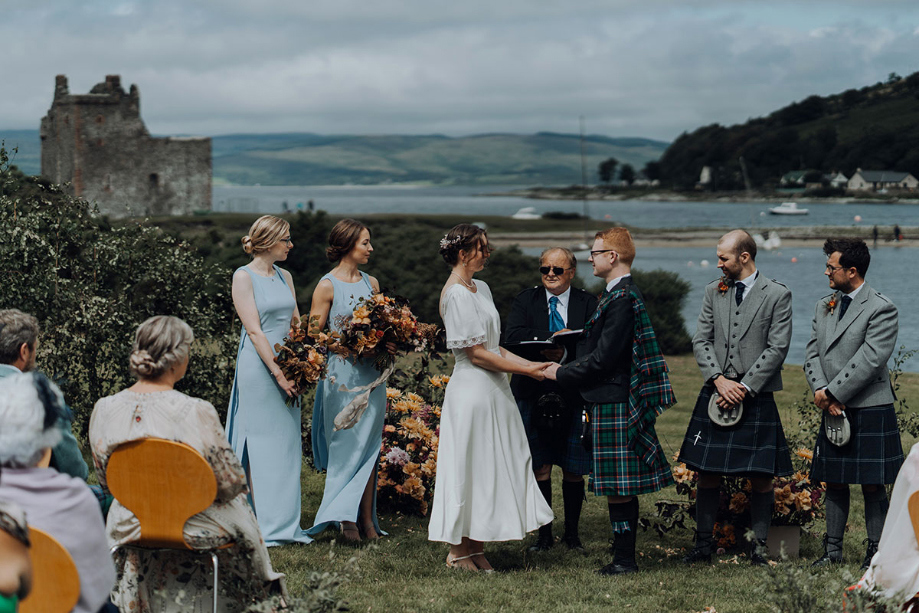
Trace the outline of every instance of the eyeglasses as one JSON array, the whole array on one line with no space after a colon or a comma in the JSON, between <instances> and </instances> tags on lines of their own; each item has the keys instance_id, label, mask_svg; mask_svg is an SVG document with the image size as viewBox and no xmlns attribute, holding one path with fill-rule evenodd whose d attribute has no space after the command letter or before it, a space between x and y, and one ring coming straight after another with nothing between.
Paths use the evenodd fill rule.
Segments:
<instances>
[{"instance_id":1,"label":"eyeglasses","mask_svg":"<svg viewBox=\"0 0 919 613\"><path fill-rule=\"evenodd\" d=\"M611 249L606 249L608 250L602 250L590 251L590 255L591 257L595 257L596 255L609 252L614 253L618 255L618 254L615 250Z\"/></svg>"},{"instance_id":2,"label":"eyeglasses","mask_svg":"<svg viewBox=\"0 0 919 613\"><path fill-rule=\"evenodd\" d=\"M554 266L542 266L538 269L542 275L549 275L550 272L557 276L562 275L566 271L572 268L566 268Z\"/></svg>"},{"instance_id":3,"label":"eyeglasses","mask_svg":"<svg viewBox=\"0 0 919 613\"><path fill-rule=\"evenodd\" d=\"M832 274L837 270L841 270L845 269L845 267L839 266L833 266L829 264L827 264L825 270L830 272L830 274Z\"/></svg>"},{"instance_id":4,"label":"eyeglasses","mask_svg":"<svg viewBox=\"0 0 919 613\"><path fill-rule=\"evenodd\" d=\"M278 241L280 243L286 243L288 247L292 247L293 245L292 239L288 237L289 238L283 238Z\"/></svg>"}]
</instances>

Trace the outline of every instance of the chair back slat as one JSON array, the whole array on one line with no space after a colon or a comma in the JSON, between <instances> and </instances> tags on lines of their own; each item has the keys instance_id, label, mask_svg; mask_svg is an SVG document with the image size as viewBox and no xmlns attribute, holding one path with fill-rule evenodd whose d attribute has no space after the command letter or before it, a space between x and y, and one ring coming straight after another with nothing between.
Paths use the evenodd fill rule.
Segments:
<instances>
[{"instance_id":1,"label":"chair back slat","mask_svg":"<svg viewBox=\"0 0 919 613\"><path fill-rule=\"evenodd\" d=\"M75 563L67 550L55 539L47 533L30 525L30 552L33 570L33 581L30 593L20 604L19 613L67 613L73 610L79 598L80 592L79 576Z\"/></svg>"},{"instance_id":2,"label":"chair back slat","mask_svg":"<svg viewBox=\"0 0 919 613\"><path fill-rule=\"evenodd\" d=\"M130 544L151 547L190 548L183 537L184 525L190 517L207 509L215 501L217 490L216 478L210 465L196 450L182 443L158 439L143 439L122 444L111 454L106 470L106 481L113 496L138 518L141 529L140 539Z\"/></svg>"}]
</instances>

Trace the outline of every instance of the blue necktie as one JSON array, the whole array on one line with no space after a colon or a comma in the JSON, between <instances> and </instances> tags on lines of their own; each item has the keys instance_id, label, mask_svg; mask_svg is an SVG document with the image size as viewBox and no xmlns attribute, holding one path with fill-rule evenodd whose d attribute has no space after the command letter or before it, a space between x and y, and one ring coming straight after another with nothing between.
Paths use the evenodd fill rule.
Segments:
<instances>
[{"instance_id":1,"label":"blue necktie","mask_svg":"<svg viewBox=\"0 0 919 613\"><path fill-rule=\"evenodd\" d=\"M740 282L735 282L735 301L737 306L740 306L743 300L743 296L745 288L744 284Z\"/></svg>"},{"instance_id":2,"label":"blue necktie","mask_svg":"<svg viewBox=\"0 0 919 613\"><path fill-rule=\"evenodd\" d=\"M549 330L554 333L565 328L565 324L557 309L559 298L556 296L552 296L549 301L550 310L549 315Z\"/></svg>"},{"instance_id":3,"label":"blue necktie","mask_svg":"<svg viewBox=\"0 0 919 613\"><path fill-rule=\"evenodd\" d=\"M841 320L844 316L852 301L851 297L845 294L841 299L839 319Z\"/></svg>"}]
</instances>

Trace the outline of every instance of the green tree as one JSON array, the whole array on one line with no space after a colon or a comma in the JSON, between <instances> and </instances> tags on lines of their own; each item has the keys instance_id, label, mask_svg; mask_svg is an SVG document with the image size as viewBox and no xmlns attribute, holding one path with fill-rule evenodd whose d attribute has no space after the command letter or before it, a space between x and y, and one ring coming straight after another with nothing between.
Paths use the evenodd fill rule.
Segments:
<instances>
[{"instance_id":1,"label":"green tree","mask_svg":"<svg viewBox=\"0 0 919 613\"><path fill-rule=\"evenodd\" d=\"M636 174L634 168L631 164L623 164L620 170L620 179L626 182L630 187L635 180Z\"/></svg>"},{"instance_id":2,"label":"green tree","mask_svg":"<svg viewBox=\"0 0 919 613\"><path fill-rule=\"evenodd\" d=\"M598 171L599 178L601 183L608 184L612 181L615 175L615 170L619 163L615 158L610 157L599 164Z\"/></svg>"},{"instance_id":3,"label":"green tree","mask_svg":"<svg viewBox=\"0 0 919 613\"><path fill-rule=\"evenodd\" d=\"M661 163L658 161L650 161L645 164L642 172L649 181L657 181L662 180Z\"/></svg>"}]
</instances>

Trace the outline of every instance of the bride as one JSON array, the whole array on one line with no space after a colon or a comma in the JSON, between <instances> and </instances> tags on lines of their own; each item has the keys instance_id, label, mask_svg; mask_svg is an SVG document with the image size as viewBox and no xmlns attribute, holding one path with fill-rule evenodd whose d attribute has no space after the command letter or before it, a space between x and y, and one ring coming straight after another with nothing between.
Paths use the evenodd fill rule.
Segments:
<instances>
[{"instance_id":1,"label":"bride","mask_svg":"<svg viewBox=\"0 0 919 613\"><path fill-rule=\"evenodd\" d=\"M505 373L524 374L543 381L546 363L529 362L499 347L500 319L487 284L471 279L474 273L483 269L491 250L484 230L474 225L460 224L451 229L441 241L440 253L452 270L441 294L440 308L446 331L447 347L454 351L455 366L446 390L441 420L436 483L429 527L429 540L449 543L451 547L446 562L448 567L493 571L484 554L483 542L522 540L526 534L553 520L553 513L538 489L532 469L532 462L525 431Z\"/></svg>"}]
</instances>

